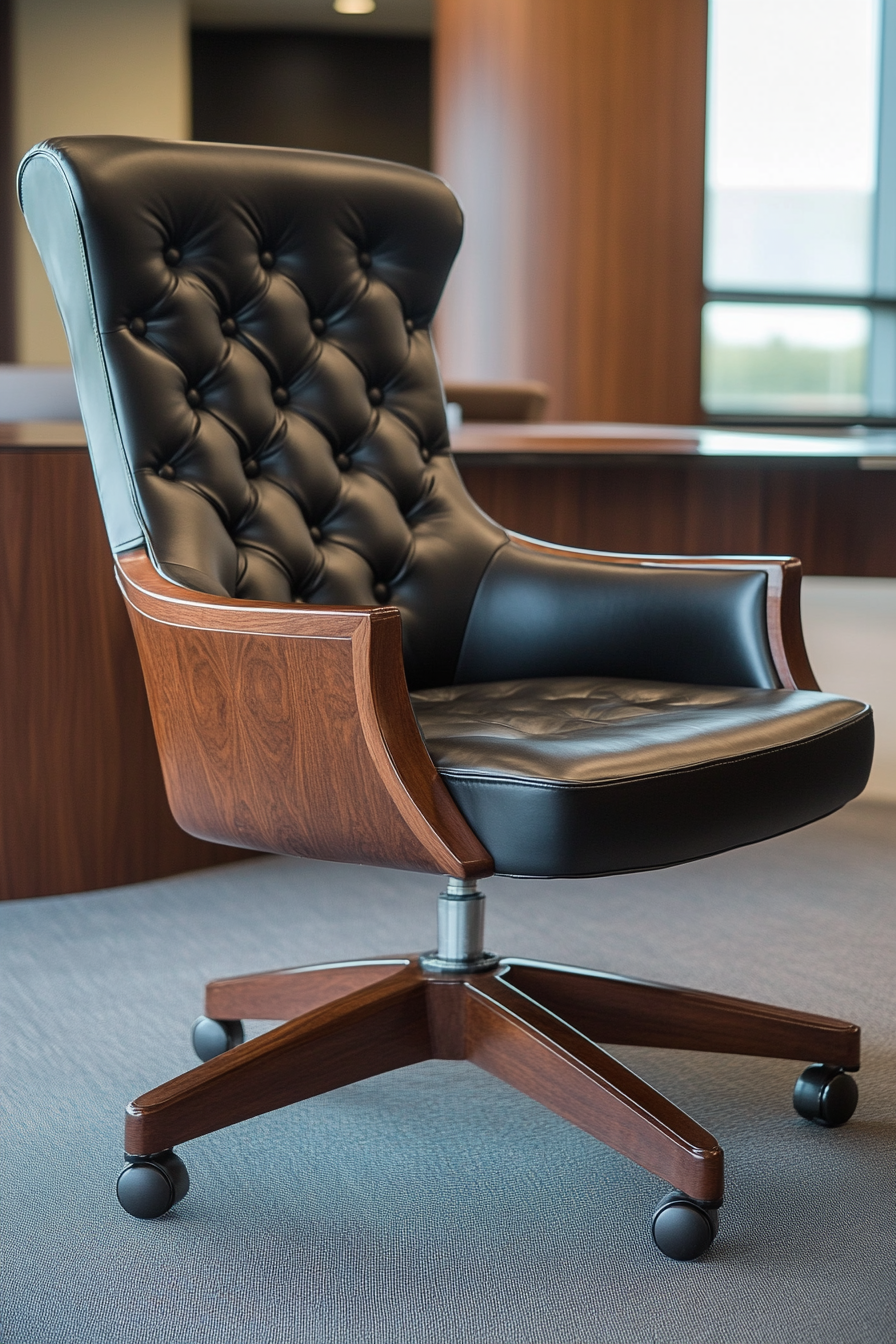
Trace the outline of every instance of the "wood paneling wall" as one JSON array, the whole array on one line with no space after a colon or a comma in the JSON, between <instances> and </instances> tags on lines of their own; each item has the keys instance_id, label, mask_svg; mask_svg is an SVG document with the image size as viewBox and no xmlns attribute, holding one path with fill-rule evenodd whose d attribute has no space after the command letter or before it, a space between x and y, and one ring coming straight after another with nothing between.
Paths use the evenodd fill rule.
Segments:
<instances>
[{"instance_id":1,"label":"wood paneling wall","mask_svg":"<svg viewBox=\"0 0 896 1344\"><path fill-rule=\"evenodd\" d=\"M0 452L0 825L0 899L69 893L159 877L250 855L194 839L178 828L168 809L137 652L122 598L113 579L113 569L87 453L83 450Z\"/></svg>"},{"instance_id":2,"label":"wood paneling wall","mask_svg":"<svg viewBox=\"0 0 896 1344\"><path fill-rule=\"evenodd\" d=\"M13 51L12 0L0 0L0 362L12 362L15 358L15 312L13 219L16 208L14 179L15 171L13 114L14 110L13 87Z\"/></svg>"},{"instance_id":3,"label":"wood paneling wall","mask_svg":"<svg viewBox=\"0 0 896 1344\"><path fill-rule=\"evenodd\" d=\"M537 378L552 386L551 419L695 423L700 419L699 388L707 1L691 0L437 0L434 55L435 167L457 191L465 210L468 234L439 319L438 344L448 378Z\"/></svg>"}]
</instances>

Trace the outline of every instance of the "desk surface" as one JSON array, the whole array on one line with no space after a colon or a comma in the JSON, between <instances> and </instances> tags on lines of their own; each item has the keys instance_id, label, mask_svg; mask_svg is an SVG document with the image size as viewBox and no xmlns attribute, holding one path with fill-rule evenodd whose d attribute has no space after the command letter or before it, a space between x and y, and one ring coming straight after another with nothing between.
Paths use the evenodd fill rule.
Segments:
<instances>
[{"instance_id":1,"label":"desk surface","mask_svg":"<svg viewBox=\"0 0 896 1344\"><path fill-rule=\"evenodd\" d=\"M872 430L818 434L749 432L697 427L597 423L517 424L468 423L451 433L452 447L459 460L477 461L518 459L525 462L614 457L668 458L674 457L811 460L826 459L857 459L862 466L896 467L896 430ZM0 450L85 448L85 432L80 421L31 421L27 422L0 422Z\"/></svg>"},{"instance_id":2,"label":"desk surface","mask_svg":"<svg viewBox=\"0 0 896 1344\"><path fill-rule=\"evenodd\" d=\"M669 458L667 457L812 460L825 459L858 459L861 465L896 466L896 430L872 430L816 434L755 432L700 427L594 423L522 424L467 424L452 433L452 446L459 460L516 459L522 461L618 457Z\"/></svg>"}]
</instances>

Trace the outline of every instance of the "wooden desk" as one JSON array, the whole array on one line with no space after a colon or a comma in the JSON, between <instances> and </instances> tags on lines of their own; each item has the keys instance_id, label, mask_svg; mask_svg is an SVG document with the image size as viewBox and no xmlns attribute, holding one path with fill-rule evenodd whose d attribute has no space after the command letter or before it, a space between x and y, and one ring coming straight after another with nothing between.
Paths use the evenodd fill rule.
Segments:
<instances>
[{"instance_id":1,"label":"wooden desk","mask_svg":"<svg viewBox=\"0 0 896 1344\"><path fill-rule=\"evenodd\" d=\"M113 578L112 562L80 424L0 425L0 867L0 899L52 895L152 879L248 855L194 839L178 828L168 809L139 663L123 602Z\"/></svg>"},{"instance_id":2,"label":"wooden desk","mask_svg":"<svg viewBox=\"0 0 896 1344\"><path fill-rule=\"evenodd\" d=\"M750 553L795 554L803 560L805 572L819 575L896 576L896 432L824 435L745 433L700 428L602 424L466 425L452 434L453 448L468 488L483 508L505 526L558 543L614 551L690 553Z\"/></svg>"},{"instance_id":3,"label":"wooden desk","mask_svg":"<svg viewBox=\"0 0 896 1344\"><path fill-rule=\"evenodd\" d=\"M192 839L177 827L168 811L137 655L112 568L81 424L0 424L0 748L3 762L0 789L0 898L51 895L155 878L247 855ZM810 573L896 576L896 435L791 439L672 428L594 425L466 426L453 436L458 461L475 498L504 525L558 542L615 550L686 552L762 552L802 554Z\"/></svg>"}]
</instances>

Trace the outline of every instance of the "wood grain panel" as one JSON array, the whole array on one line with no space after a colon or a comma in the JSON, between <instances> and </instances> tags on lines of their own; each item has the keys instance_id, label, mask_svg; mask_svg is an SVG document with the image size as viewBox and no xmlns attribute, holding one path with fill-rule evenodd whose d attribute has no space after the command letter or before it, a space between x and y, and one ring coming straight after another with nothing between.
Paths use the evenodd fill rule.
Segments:
<instances>
[{"instance_id":1,"label":"wood grain panel","mask_svg":"<svg viewBox=\"0 0 896 1344\"><path fill-rule=\"evenodd\" d=\"M581 465L521 465L517 463L459 464L468 489L485 511L506 527L560 544L595 549L664 553L788 554L800 557L805 574L896 578L896 471L865 471L850 459L793 464L765 460L753 463L724 459L641 459L623 462L596 459Z\"/></svg>"},{"instance_id":2,"label":"wood grain panel","mask_svg":"<svg viewBox=\"0 0 896 1344\"><path fill-rule=\"evenodd\" d=\"M722 1151L713 1136L639 1077L557 1017L497 978L467 984L466 1058L475 1063L696 1199L721 1202L724 1192Z\"/></svg>"},{"instance_id":3,"label":"wood grain panel","mask_svg":"<svg viewBox=\"0 0 896 1344\"><path fill-rule=\"evenodd\" d=\"M0 0L0 362L12 362L16 359L15 320L14 218L16 212L15 179L14 130L13 9L12 0Z\"/></svg>"},{"instance_id":4,"label":"wood grain panel","mask_svg":"<svg viewBox=\"0 0 896 1344\"><path fill-rule=\"evenodd\" d=\"M317 1009L205 1063L137 1099L127 1109L124 1146L129 1154L158 1152L180 1142L365 1078L431 1058L425 1010L425 989L416 972L402 971L386 980Z\"/></svg>"},{"instance_id":5,"label":"wood grain panel","mask_svg":"<svg viewBox=\"0 0 896 1344\"><path fill-rule=\"evenodd\" d=\"M126 599L141 658L169 798L176 820L193 835L284 854L372 864L465 877L490 875L493 861L459 812L424 745L409 699L402 658L400 613L395 607L329 608L213 597L181 588L159 575L142 549L117 557L116 573Z\"/></svg>"},{"instance_id":6,"label":"wood grain panel","mask_svg":"<svg viewBox=\"0 0 896 1344\"><path fill-rule=\"evenodd\" d=\"M853 1023L731 997L567 967L510 960L502 978L594 1040L609 1044L639 1045L803 1060L812 1059L854 1070L860 1066L860 1030Z\"/></svg>"},{"instance_id":7,"label":"wood grain panel","mask_svg":"<svg viewBox=\"0 0 896 1344\"><path fill-rule=\"evenodd\" d=\"M176 826L167 803L137 654L124 606L113 579L113 567L86 452L64 451L0 452L0 745L3 767L0 783L0 897L5 899L68 893L152 879L233 859L237 852L193 839Z\"/></svg>"},{"instance_id":8,"label":"wood grain panel","mask_svg":"<svg viewBox=\"0 0 896 1344\"><path fill-rule=\"evenodd\" d=\"M396 974L398 968L409 965L410 957L293 968L252 974L209 982L205 994L205 1015L216 1020L253 1019L284 1020L294 1018Z\"/></svg>"},{"instance_id":9,"label":"wood grain panel","mask_svg":"<svg viewBox=\"0 0 896 1344\"><path fill-rule=\"evenodd\" d=\"M467 218L467 238L439 320L439 346L447 378L536 378L550 385L554 418L693 423L701 417L699 400L706 32L707 0L438 0L435 13L435 167L458 192Z\"/></svg>"}]
</instances>

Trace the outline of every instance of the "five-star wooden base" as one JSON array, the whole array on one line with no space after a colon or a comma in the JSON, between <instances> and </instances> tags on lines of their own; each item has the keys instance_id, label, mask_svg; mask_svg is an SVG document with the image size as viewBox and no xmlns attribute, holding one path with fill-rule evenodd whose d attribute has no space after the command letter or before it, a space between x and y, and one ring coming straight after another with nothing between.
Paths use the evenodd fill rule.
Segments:
<instances>
[{"instance_id":1,"label":"five-star wooden base","mask_svg":"<svg viewBox=\"0 0 896 1344\"><path fill-rule=\"evenodd\" d=\"M594 1042L646 1045L818 1061L855 1070L859 1064L859 1029L850 1023L737 999L596 972L508 958L494 969L472 973L426 972L415 955L376 960L283 970L211 982L206 989L206 1015L216 1019L287 1019L284 1024L141 1096L127 1108L125 1147L129 1155L158 1153L184 1141L353 1082L428 1059L469 1060L508 1083L697 1200L715 1204L723 1198L723 1154L712 1135Z\"/></svg>"}]
</instances>

